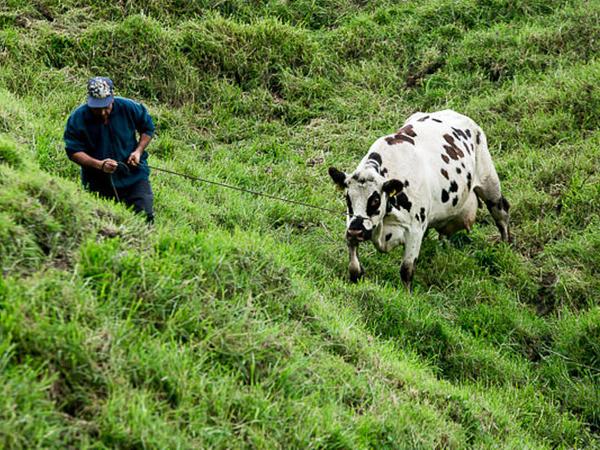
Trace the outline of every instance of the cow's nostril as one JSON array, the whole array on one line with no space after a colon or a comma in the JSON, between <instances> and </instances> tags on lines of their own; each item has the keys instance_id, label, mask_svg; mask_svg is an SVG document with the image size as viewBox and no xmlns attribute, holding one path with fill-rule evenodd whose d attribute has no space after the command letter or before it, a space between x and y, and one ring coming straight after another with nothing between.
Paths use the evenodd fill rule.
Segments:
<instances>
[{"instance_id":1,"label":"cow's nostril","mask_svg":"<svg viewBox=\"0 0 600 450\"><path fill-rule=\"evenodd\" d=\"M348 235L351 236L356 237L362 235L362 230L358 229L348 229L347 232Z\"/></svg>"}]
</instances>

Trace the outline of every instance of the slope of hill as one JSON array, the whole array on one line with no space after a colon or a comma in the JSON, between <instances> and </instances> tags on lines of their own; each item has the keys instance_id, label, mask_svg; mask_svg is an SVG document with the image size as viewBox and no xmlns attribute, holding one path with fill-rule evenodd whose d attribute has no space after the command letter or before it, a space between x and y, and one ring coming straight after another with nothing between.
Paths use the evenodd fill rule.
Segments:
<instances>
[{"instance_id":1,"label":"slope of hill","mask_svg":"<svg viewBox=\"0 0 600 450\"><path fill-rule=\"evenodd\" d=\"M596 1L487 0L409 1L240 1L207 2L153 1L6 0L0 7L0 331L0 446L7 448L250 448L590 448L600 445L600 180L599 89L600 4ZM152 174L158 220L152 230L120 205L102 201L80 190L77 167L65 158L61 136L68 112L84 100L85 80L95 74L112 76L119 94L144 101L155 119L158 133L150 148L151 164L343 211L344 203L325 173L328 164L351 170L377 136L394 131L411 112L452 108L472 116L484 129L512 211L513 246L500 243L490 216L482 210L474 231L441 242L433 232L424 242L412 296L401 287L398 274L401 250L384 256L365 246L361 254L368 274L357 286L347 283L343 220L338 216L157 173Z\"/></svg>"}]
</instances>

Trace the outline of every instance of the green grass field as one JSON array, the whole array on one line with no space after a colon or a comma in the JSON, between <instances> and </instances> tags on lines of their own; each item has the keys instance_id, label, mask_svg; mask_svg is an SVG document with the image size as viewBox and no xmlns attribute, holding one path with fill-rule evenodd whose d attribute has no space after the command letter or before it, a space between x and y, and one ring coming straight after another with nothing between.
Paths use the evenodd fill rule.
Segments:
<instances>
[{"instance_id":1,"label":"green grass field","mask_svg":"<svg viewBox=\"0 0 600 450\"><path fill-rule=\"evenodd\" d=\"M374 0L139 1L7 0L0 1L0 430L0 448L254 448L267 449L600 448L600 122L600 2L596 0ZM473 118L484 130L511 209L513 244L500 243L494 223L484 207L472 232L440 241L434 231L424 241L411 295L400 285L401 248L384 256L368 245L360 248L367 276L357 285L348 283L344 217L154 172L152 178L158 223L151 229L121 205L100 200L80 189L78 167L65 157L62 134L68 113L85 100L85 81L94 74L112 77L118 94L142 101L154 117L158 133L149 148L151 165L342 211L346 204L326 173L330 164L351 171L377 137L395 131L412 112L452 108Z\"/></svg>"}]
</instances>

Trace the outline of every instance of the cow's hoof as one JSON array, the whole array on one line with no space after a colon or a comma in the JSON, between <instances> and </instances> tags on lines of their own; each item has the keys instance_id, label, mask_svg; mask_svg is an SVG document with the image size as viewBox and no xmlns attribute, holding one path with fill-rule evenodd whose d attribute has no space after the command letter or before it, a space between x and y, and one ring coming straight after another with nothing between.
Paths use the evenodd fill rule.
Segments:
<instances>
[{"instance_id":1,"label":"cow's hoof","mask_svg":"<svg viewBox=\"0 0 600 450\"><path fill-rule=\"evenodd\" d=\"M511 245L514 244L514 241L509 229L507 227L501 234L501 240Z\"/></svg>"},{"instance_id":2,"label":"cow's hoof","mask_svg":"<svg viewBox=\"0 0 600 450\"><path fill-rule=\"evenodd\" d=\"M350 282L355 283L356 283L362 278L364 274L364 270L361 269L359 272L350 272L349 277Z\"/></svg>"},{"instance_id":3,"label":"cow's hoof","mask_svg":"<svg viewBox=\"0 0 600 450\"><path fill-rule=\"evenodd\" d=\"M400 273L402 282L409 292L412 292L412 281L414 273L415 268L415 264L407 263L403 263L401 266Z\"/></svg>"}]
</instances>

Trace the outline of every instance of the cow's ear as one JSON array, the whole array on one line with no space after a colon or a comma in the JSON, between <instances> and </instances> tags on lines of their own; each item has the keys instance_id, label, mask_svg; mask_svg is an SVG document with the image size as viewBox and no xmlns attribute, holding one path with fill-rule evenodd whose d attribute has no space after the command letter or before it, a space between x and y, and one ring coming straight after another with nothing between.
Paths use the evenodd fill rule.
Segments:
<instances>
[{"instance_id":1,"label":"cow's ear","mask_svg":"<svg viewBox=\"0 0 600 450\"><path fill-rule=\"evenodd\" d=\"M347 188L346 180L347 176L345 173L333 167L329 167L328 172L330 176L332 179L340 189L344 189Z\"/></svg>"},{"instance_id":2,"label":"cow's ear","mask_svg":"<svg viewBox=\"0 0 600 450\"><path fill-rule=\"evenodd\" d=\"M403 183L399 180L395 179L391 179L393 180L386 181L383 186L383 190L388 196L389 197L394 197L397 193L401 192L404 187Z\"/></svg>"}]
</instances>

